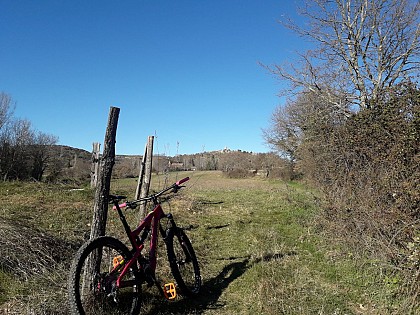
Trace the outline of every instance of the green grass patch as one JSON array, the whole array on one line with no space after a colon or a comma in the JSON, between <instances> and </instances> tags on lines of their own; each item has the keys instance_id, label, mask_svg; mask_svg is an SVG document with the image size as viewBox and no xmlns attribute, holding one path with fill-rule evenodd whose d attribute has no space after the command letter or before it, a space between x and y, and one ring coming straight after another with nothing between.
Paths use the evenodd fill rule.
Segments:
<instances>
[{"instance_id":1,"label":"green grass patch","mask_svg":"<svg viewBox=\"0 0 420 315\"><path fill-rule=\"evenodd\" d=\"M165 302L154 290L145 291L144 311L149 314L403 314L398 308L400 302L395 298L393 289L399 282L381 275L379 263L354 257L330 239L326 239L317 222L320 209L317 194L300 183L269 180L259 178L237 179L225 178L221 172L187 172L166 175L152 178L152 189L156 190L186 176L192 177L184 190L168 204L164 204L164 210L173 213L178 224L185 227L199 258L203 281L203 292L196 300L190 300L181 298L172 303ZM30 275L25 278L0 270L0 302L4 309L12 307L23 313L42 309L48 314L66 314L65 282L67 269L73 253L86 237L92 215L93 193L90 189L74 190L65 186L53 186L37 183L0 183L1 214L3 219L16 222L16 229L20 223L33 227L36 233L44 233L69 250L70 254L61 261L56 261L51 271ZM111 187L112 192L134 197L136 179L114 180ZM120 235L121 225L114 212L109 212L107 228L110 235ZM138 215L133 212L126 212L132 225L138 223Z\"/></svg>"}]
</instances>

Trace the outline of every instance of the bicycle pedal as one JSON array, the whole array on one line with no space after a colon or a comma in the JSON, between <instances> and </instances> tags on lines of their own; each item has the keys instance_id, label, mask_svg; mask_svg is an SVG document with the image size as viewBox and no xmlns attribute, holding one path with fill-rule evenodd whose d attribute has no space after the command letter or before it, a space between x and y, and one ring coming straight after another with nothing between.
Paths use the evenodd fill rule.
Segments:
<instances>
[{"instance_id":1,"label":"bicycle pedal","mask_svg":"<svg viewBox=\"0 0 420 315\"><path fill-rule=\"evenodd\" d=\"M166 299L171 300L175 299L177 295L176 292L175 284L173 283L168 283L163 286L163 292Z\"/></svg>"},{"instance_id":2,"label":"bicycle pedal","mask_svg":"<svg viewBox=\"0 0 420 315\"><path fill-rule=\"evenodd\" d=\"M123 264L124 262L124 260L122 256L120 255L116 256L113 259L113 268L117 268L116 267Z\"/></svg>"}]
</instances>

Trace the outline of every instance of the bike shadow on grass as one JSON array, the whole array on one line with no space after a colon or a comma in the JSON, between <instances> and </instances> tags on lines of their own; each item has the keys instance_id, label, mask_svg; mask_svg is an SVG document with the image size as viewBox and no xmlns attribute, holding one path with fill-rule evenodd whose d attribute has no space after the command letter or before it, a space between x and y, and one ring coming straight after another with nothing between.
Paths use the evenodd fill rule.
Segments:
<instances>
[{"instance_id":1,"label":"bike shadow on grass","mask_svg":"<svg viewBox=\"0 0 420 315\"><path fill-rule=\"evenodd\" d=\"M287 255L296 255L296 252L290 252L288 253L283 253L269 254L259 258L252 259L248 256L240 257L230 257L224 260L232 261L237 260L226 265L217 276L209 279L204 279L200 293L196 298L181 298L174 302L167 301L162 298L158 299L154 296L145 292L144 296L144 314L174 314L172 315L182 314L199 315L210 309L215 310L225 308L225 303L219 300L220 296L229 285L244 274L247 270L257 263L266 262L277 259L281 259Z\"/></svg>"}]
</instances>

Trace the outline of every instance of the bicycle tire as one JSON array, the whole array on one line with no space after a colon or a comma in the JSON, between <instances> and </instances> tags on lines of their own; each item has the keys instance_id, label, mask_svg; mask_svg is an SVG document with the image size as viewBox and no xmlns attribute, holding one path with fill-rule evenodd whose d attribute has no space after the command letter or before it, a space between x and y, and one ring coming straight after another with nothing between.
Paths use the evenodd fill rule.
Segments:
<instances>
[{"instance_id":1,"label":"bicycle tire","mask_svg":"<svg viewBox=\"0 0 420 315\"><path fill-rule=\"evenodd\" d=\"M140 310L140 296L141 288L136 263L132 266L124 280L133 280L132 286L116 290L116 280L123 266L120 256L122 256L123 261L128 261L131 257L130 251L123 243L112 237L105 236L96 238L86 243L79 249L74 258L70 270L68 284L68 293L70 313L74 315L87 315L124 314L137 315ZM91 256L96 254L100 254L100 264L96 269L100 272L94 272L87 281L91 281L90 285L84 282L84 275L86 274L87 264L91 264ZM115 258L121 262L121 267L114 268L113 260Z\"/></svg>"},{"instance_id":2,"label":"bicycle tire","mask_svg":"<svg viewBox=\"0 0 420 315\"><path fill-rule=\"evenodd\" d=\"M170 265L171 271L177 283L182 295L190 297L196 296L199 292L201 287L201 278L199 264L194 250L190 241L184 231L179 228L170 228L167 234L166 240L167 254Z\"/></svg>"}]
</instances>

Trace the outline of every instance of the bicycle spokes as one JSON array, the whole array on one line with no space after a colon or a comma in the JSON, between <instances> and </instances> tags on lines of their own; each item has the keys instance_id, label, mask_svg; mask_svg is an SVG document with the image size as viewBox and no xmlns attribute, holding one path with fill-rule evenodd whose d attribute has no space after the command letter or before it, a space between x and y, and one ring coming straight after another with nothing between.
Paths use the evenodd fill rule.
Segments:
<instances>
[{"instance_id":1,"label":"bicycle spokes","mask_svg":"<svg viewBox=\"0 0 420 315\"><path fill-rule=\"evenodd\" d=\"M86 255L83 255L79 262L80 271L78 275L80 285L79 289L80 299L80 305L86 315L91 314L130 314L131 310L137 308L137 302L140 283L136 282L134 271L130 269L123 277L122 272L125 268L125 260L119 248L114 248L114 244L105 241L93 243L92 248L85 251ZM95 258L95 268L96 272L90 277L85 278L89 271L89 267ZM121 287L118 287L117 281L122 276Z\"/></svg>"}]
</instances>

